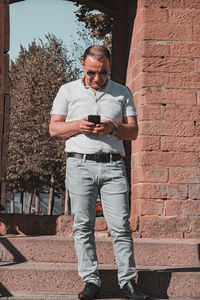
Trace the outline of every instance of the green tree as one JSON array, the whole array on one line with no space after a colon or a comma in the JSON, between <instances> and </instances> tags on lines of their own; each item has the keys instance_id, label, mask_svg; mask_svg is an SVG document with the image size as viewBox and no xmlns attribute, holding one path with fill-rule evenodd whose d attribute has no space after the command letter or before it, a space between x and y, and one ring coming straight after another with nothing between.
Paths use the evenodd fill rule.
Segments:
<instances>
[{"instance_id":1,"label":"green tree","mask_svg":"<svg viewBox=\"0 0 200 300\"><path fill-rule=\"evenodd\" d=\"M90 8L87 5L83 4L79 4L78 1L70 0L64 0L67 1L73 1L78 8L75 12L78 22L81 22L89 32L91 38L94 39L94 38L100 41L103 41L103 44L109 48L111 51L112 38L113 18L107 15L106 14Z\"/></svg>"},{"instance_id":2,"label":"green tree","mask_svg":"<svg viewBox=\"0 0 200 300\"><path fill-rule=\"evenodd\" d=\"M22 46L18 57L15 62L11 61L10 74L10 84L11 104L10 127L7 176L8 188L14 193L24 191L38 194L39 190L44 186L50 187L53 178L55 188L60 192L64 191L65 160L64 149L64 141L50 137L48 129L51 109L53 100L60 86L69 81L77 79L80 71L74 66L72 59L69 59L68 52L64 46L62 41L57 39L54 35L48 34L44 43L41 39L38 44L34 41L28 46L28 50Z\"/></svg>"}]
</instances>

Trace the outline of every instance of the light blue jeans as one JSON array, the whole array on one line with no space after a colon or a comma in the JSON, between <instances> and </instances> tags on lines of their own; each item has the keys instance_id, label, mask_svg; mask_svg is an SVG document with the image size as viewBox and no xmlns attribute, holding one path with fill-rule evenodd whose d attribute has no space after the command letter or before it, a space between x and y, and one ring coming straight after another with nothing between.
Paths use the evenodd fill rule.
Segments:
<instances>
[{"instance_id":1,"label":"light blue jeans","mask_svg":"<svg viewBox=\"0 0 200 300\"><path fill-rule=\"evenodd\" d=\"M113 241L113 245L116 262L118 266L118 281L121 288L131 279L136 276L136 271L133 253L133 242L129 222L129 212L128 185L126 176L126 172L123 159L115 162L103 163L87 160L70 157L67 159L66 178L66 188L68 189L71 202L71 207L74 218L74 233L75 247L78 259L78 272L84 282L92 282L100 286L101 284L98 271L98 264L96 252L94 232L96 213L96 201L98 193L100 193L104 215Z\"/></svg>"}]
</instances>

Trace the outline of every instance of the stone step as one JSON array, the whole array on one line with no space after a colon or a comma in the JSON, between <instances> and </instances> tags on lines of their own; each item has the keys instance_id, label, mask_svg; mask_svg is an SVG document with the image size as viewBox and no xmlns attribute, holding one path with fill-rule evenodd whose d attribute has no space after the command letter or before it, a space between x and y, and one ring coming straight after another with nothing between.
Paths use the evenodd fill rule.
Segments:
<instances>
[{"instance_id":1,"label":"stone step","mask_svg":"<svg viewBox=\"0 0 200 300\"><path fill-rule=\"evenodd\" d=\"M48 291L49 294L56 295L77 295L79 291L83 288L83 284L77 273L77 263L71 263L27 262L19 263L5 262L0 264L0 280L1 284L0 291L2 297L9 295L11 296L16 293L44 293ZM149 266L148 268L143 266L138 266L138 282L140 289L154 297L166 298L167 297L195 297L200 299L200 268L198 267L179 266L171 268L171 266ZM105 299L110 297L121 298L120 290L117 283L117 273L116 266L112 264L99 264L100 275L102 279L102 290L101 297Z\"/></svg>"},{"instance_id":2,"label":"stone step","mask_svg":"<svg viewBox=\"0 0 200 300\"><path fill-rule=\"evenodd\" d=\"M56 295L44 293L40 294L22 293L17 293L9 297L4 297L0 299L3 300L78 300L78 296L76 295ZM199 300L199 298L189 297L177 297L179 298L170 297L169 300ZM105 300L110 300L108 299L117 300L124 300L124 298L118 298L111 297L107 298L100 298L98 299ZM166 300L166 299L154 297L153 298L151 297L152 300L162 300Z\"/></svg>"},{"instance_id":3,"label":"stone step","mask_svg":"<svg viewBox=\"0 0 200 300\"><path fill-rule=\"evenodd\" d=\"M0 299L3 300L78 300L78 296L76 295L63 295L65 294L60 295L56 294L56 295L45 293L32 294L30 293L16 293L9 297L4 297ZM199 298L189 297L177 297L179 298L170 297L169 300L199 300ZM111 297L107 298L100 298L98 299L105 300L110 300L108 299L117 300L124 300L124 298L118 298ZM165 299L161 298L153 297L152 300L166 300L166 297Z\"/></svg>"},{"instance_id":4,"label":"stone step","mask_svg":"<svg viewBox=\"0 0 200 300\"><path fill-rule=\"evenodd\" d=\"M29 261L52 262L68 263L73 262L77 262L74 246L73 237L49 236L36 236L32 237L28 236L14 236L8 235L6 236L0 237L0 261ZM158 265L168 265L172 267L178 265L194 267L200 266L200 241L196 239L149 239L134 239L134 249L136 264L145 266ZM110 237L102 237L104 238L97 237L96 239L98 260L102 264L115 263L113 252L112 241Z\"/></svg>"}]
</instances>

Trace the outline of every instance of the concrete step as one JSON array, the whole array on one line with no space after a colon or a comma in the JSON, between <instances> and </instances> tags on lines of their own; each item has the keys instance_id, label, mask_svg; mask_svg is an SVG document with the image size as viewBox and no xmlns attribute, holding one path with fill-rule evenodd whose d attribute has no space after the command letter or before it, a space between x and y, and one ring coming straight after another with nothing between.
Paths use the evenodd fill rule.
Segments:
<instances>
[{"instance_id":1,"label":"concrete step","mask_svg":"<svg viewBox=\"0 0 200 300\"><path fill-rule=\"evenodd\" d=\"M40 294L22 293L17 293L9 297L4 297L0 299L5 300L78 300L78 296L76 295L56 295L45 293ZM188 297L181 297L175 298L170 297L169 300L199 300L200 298ZM121 298L111 297L109 298L100 298L98 299L107 300L111 299L114 300L124 300L124 298ZM166 297L165 299L155 297L157 298L152 298L150 299L157 300L166 300Z\"/></svg>"},{"instance_id":2,"label":"concrete step","mask_svg":"<svg viewBox=\"0 0 200 300\"><path fill-rule=\"evenodd\" d=\"M43 293L47 292L53 295L77 295L79 291L83 288L83 284L77 273L77 263L57 263L41 262L5 263L5 262L0 264L0 278L1 286L0 290L2 297L8 295L12 295L15 293ZM167 297L195 297L200 299L200 268L178 266L171 268L171 266L149 266L148 268L143 266L138 266L138 282L140 289L154 297L166 298ZM101 297L104 299L111 297L120 298L121 296L120 290L117 283L117 273L116 266L112 264L99 264L100 275L102 279L102 290Z\"/></svg>"},{"instance_id":3,"label":"concrete step","mask_svg":"<svg viewBox=\"0 0 200 300\"><path fill-rule=\"evenodd\" d=\"M77 262L74 246L73 237L47 236L36 236L32 237L28 236L14 236L9 235L0 237L0 261L4 262L7 261L29 261L52 262L68 263L73 262ZM147 239L134 239L134 249L136 264L145 266L158 265L168 265L171 267L178 265L194 267L200 266L200 240L194 239ZM98 237L96 238L98 261L102 264L115 263L113 252L112 241L110 237L106 237L102 238Z\"/></svg>"}]
</instances>

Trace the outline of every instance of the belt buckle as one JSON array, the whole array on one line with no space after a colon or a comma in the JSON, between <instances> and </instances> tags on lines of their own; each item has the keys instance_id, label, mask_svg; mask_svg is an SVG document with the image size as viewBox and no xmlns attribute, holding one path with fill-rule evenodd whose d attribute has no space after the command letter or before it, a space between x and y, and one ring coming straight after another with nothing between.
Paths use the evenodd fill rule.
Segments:
<instances>
[{"instance_id":1,"label":"belt buckle","mask_svg":"<svg viewBox=\"0 0 200 300\"><path fill-rule=\"evenodd\" d=\"M96 153L95 156L95 161L98 162L102 162L103 158L101 153Z\"/></svg>"}]
</instances>

